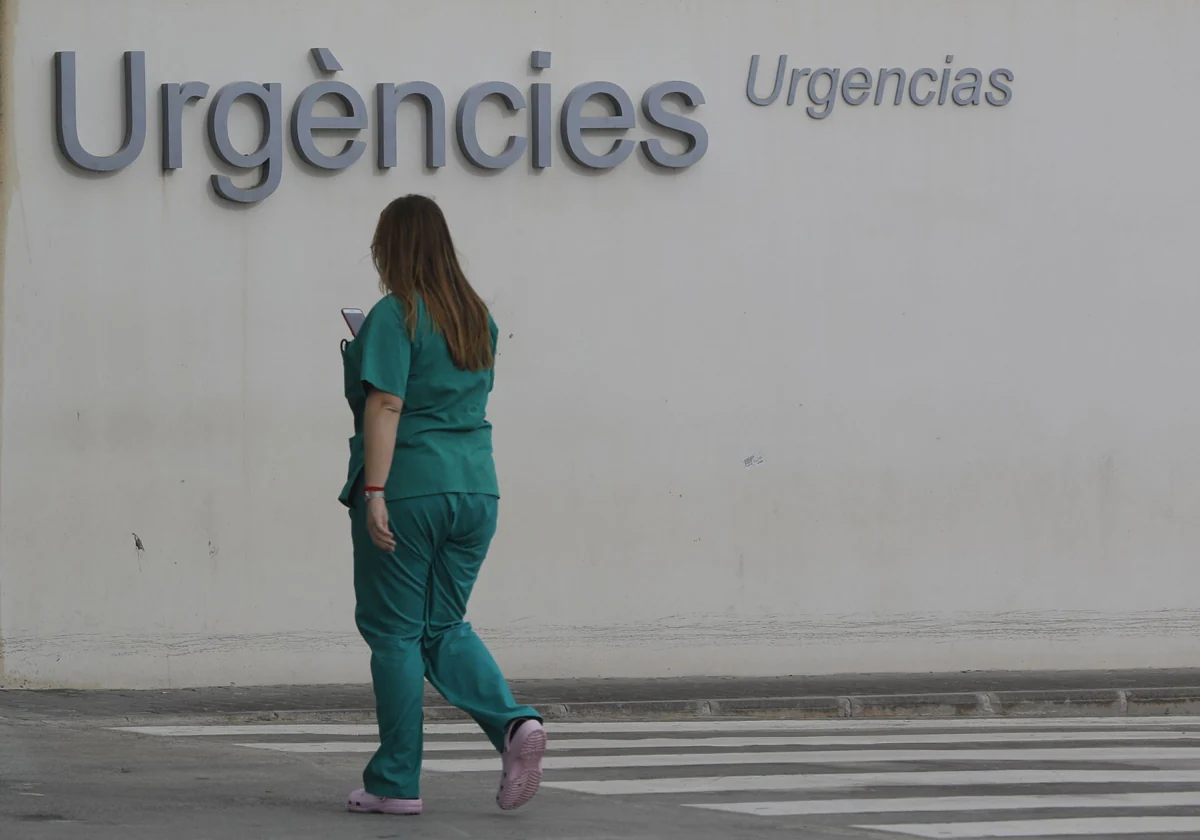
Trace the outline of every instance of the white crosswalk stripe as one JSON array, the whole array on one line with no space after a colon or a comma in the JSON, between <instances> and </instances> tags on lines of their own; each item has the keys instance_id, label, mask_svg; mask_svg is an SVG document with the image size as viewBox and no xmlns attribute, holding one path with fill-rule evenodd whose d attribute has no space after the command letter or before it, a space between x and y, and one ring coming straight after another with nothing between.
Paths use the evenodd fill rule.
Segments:
<instances>
[{"instance_id":1,"label":"white crosswalk stripe","mask_svg":"<svg viewBox=\"0 0 1200 840\"><path fill-rule=\"evenodd\" d=\"M954 823L922 825L874 825L874 829L923 838L940 838L944 840L962 840L986 838L1036 838L1076 836L1084 837L1157 834L1193 838L1200 829L1200 818L1188 817L1113 817Z\"/></svg>"},{"instance_id":2,"label":"white crosswalk stripe","mask_svg":"<svg viewBox=\"0 0 1200 840\"><path fill-rule=\"evenodd\" d=\"M1200 807L1200 791L1181 793L1133 793L1098 795L964 796L880 799L874 798L787 801L783 802L747 802L693 805L688 807L765 816L782 816L875 813L956 812L1086 808L1101 809L1152 807Z\"/></svg>"},{"instance_id":3,"label":"white crosswalk stripe","mask_svg":"<svg viewBox=\"0 0 1200 840\"><path fill-rule=\"evenodd\" d=\"M1118 730L1130 732L1140 730L1196 731L1200 717L1143 717L1065 718L985 718L848 720L840 719L791 720L677 720L657 722L628 721L624 722L552 723L556 734L624 734L770 732L871 732L940 730L1002 731L1012 729L1027 731L1052 730L1059 733L1082 729L1091 731ZM375 724L242 724L238 725L169 725L116 727L121 731L165 737L275 735L375 736ZM478 735L478 727L472 723L428 723L423 728L427 736Z\"/></svg>"},{"instance_id":4,"label":"white crosswalk stripe","mask_svg":"<svg viewBox=\"0 0 1200 840\"><path fill-rule=\"evenodd\" d=\"M697 776L580 781L547 781L548 786L580 793L615 796L758 792L805 792L840 791L879 787L911 787L936 788L1050 785L1147 785L1190 784L1200 786L1200 770L1161 771L1157 770L983 770L815 773L806 774Z\"/></svg>"},{"instance_id":5,"label":"white crosswalk stripe","mask_svg":"<svg viewBox=\"0 0 1200 840\"><path fill-rule=\"evenodd\" d=\"M779 820L793 819L912 838L1047 838L1140 835L1182 839L1200 837L1200 717L1116 718L784 721L722 720L549 724L550 753L544 761L547 789L597 796L659 797L687 809ZM223 739L241 749L328 755L372 752L377 746L373 724L264 724L260 725L123 727L119 730L144 736ZM434 773L495 772L500 762L473 724L426 724L424 769ZM711 766L714 774L693 775Z\"/></svg>"}]
</instances>

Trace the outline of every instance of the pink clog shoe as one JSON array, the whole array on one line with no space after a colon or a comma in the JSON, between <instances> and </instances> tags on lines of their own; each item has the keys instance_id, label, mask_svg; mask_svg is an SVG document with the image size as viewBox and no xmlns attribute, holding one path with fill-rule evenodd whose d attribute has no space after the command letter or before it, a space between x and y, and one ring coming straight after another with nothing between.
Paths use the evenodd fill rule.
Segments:
<instances>
[{"instance_id":1,"label":"pink clog shoe","mask_svg":"<svg viewBox=\"0 0 1200 840\"><path fill-rule=\"evenodd\" d=\"M501 810L512 810L527 804L538 791L542 778L542 760L547 744L546 730L538 720L528 719L507 734L505 748L502 754L503 772L496 800Z\"/></svg>"},{"instance_id":2,"label":"pink clog shoe","mask_svg":"<svg viewBox=\"0 0 1200 840\"><path fill-rule=\"evenodd\" d=\"M350 812L409 816L421 814L423 809L422 799L406 799L379 797L369 793L360 788L349 795L347 807Z\"/></svg>"}]
</instances>

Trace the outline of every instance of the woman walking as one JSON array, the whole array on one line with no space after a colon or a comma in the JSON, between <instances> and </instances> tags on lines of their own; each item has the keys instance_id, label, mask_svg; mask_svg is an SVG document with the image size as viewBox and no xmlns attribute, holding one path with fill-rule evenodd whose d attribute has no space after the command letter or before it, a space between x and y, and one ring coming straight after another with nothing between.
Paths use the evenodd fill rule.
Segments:
<instances>
[{"instance_id":1,"label":"woman walking","mask_svg":"<svg viewBox=\"0 0 1200 840\"><path fill-rule=\"evenodd\" d=\"M525 805L538 790L546 738L541 716L531 707L517 705L497 664L465 618L468 600L496 528L499 495L486 405L493 383L498 328L461 269L445 217L433 200L412 194L392 201L381 213L371 247L384 297L371 309L359 331L343 352L345 393L354 417L348 477L339 499L350 509L357 627L371 650L371 667L381 745L363 772L364 788L349 795L349 811L415 815L423 811L419 788L423 745L422 703L425 677L451 703L471 715L501 755L503 770L496 803L505 811Z\"/></svg>"}]
</instances>

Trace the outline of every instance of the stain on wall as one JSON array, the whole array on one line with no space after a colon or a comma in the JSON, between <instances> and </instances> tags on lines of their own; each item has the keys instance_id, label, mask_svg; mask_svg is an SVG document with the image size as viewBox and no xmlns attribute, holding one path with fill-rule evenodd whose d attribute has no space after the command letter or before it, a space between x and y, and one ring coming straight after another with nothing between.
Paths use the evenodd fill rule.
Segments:
<instances>
[{"instance_id":1,"label":"stain on wall","mask_svg":"<svg viewBox=\"0 0 1200 840\"><path fill-rule=\"evenodd\" d=\"M1030 643L1019 648L1026 651L1090 638L1111 645L1124 639L1191 640L1200 634L1200 609L1178 609L1121 613L1059 610L1007 612L909 613L882 616L862 613L815 616L775 615L744 617L710 614L689 614L615 625L517 625L475 628L494 651L571 649L590 652L619 650L634 654L662 649L676 653L723 648L771 648L779 663L773 676L806 673L796 653L812 647L906 644L916 651L934 644L967 644L980 641ZM185 667L206 657L227 658L241 654L314 657L328 654L362 663L368 654L359 634L348 632L197 633L177 634L71 634L10 639L11 668L0 688L117 688L124 659ZM67 657L105 663L94 678L64 679L61 673L44 670ZM262 670L227 667L230 685L262 685ZM166 675L152 682L155 688L193 687L199 683ZM1043 669L1041 661L1029 661L980 670ZM98 675L104 669L118 674L115 678ZM552 676L582 676L565 670Z\"/></svg>"},{"instance_id":2,"label":"stain on wall","mask_svg":"<svg viewBox=\"0 0 1200 840\"><path fill-rule=\"evenodd\" d=\"M12 148L13 134L11 128L13 95L13 50L15 46L15 28L18 0L0 0L0 477L3 473L3 425L4 371L2 362L4 358L4 278L6 259L7 229L7 219L13 188L14 157ZM3 631L2 614L0 612L0 680L5 675L5 640ZM0 565L0 596L3 594L3 569ZM2 498L0 494L0 516L3 516ZM0 610L2 610L2 596L0 598Z\"/></svg>"}]
</instances>

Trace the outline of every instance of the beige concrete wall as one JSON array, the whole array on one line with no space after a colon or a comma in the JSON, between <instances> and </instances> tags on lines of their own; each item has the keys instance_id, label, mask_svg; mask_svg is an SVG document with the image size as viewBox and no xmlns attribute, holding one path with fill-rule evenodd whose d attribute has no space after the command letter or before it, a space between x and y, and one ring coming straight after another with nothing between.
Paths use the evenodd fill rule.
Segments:
<instances>
[{"instance_id":1,"label":"beige concrete wall","mask_svg":"<svg viewBox=\"0 0 1200 840\"><path fill-rule=\"evenodd\" d=\"M1195 267L1200 119L1186 97L1200 64L1200 5L1187 2L678 2L205 2L43 0L21 6L5 103L2 449L0 459L0 633L6 645L0 685L133 686L367 680L367 656L353 629L348 525L338 501L351 419L341 396L339 307L376 300L367 249L376 214L396 194L420 190L444 203L473 279L492 304L503 335L493 416L502 486L501 529L470 615L513 677L1195 665L1200 613L1200 459L1194 437L1200 418L1200 302ZM576 83L618 81L636 102L650 84L676 78L698 85L711 146L699 164L674 174L654 170L640 153L600 176L569 162L556 133L552 168L535 174L526 159L500 174L480 174L450 144L444 169L423 171L415 112L401 109L399 166L375 168L373 85L422 79L439 85L450 112L470 84L497 78L528 92L530 50L551 50L554 117ZM161 173L157 87L164 82L280 81L285 111L317 76L307 52L329 46L371 108L365 158L336 177L307 171L288 142L280 189L259 205L234 209L212 195L207 178L223 169L203 138L210 97L185 113L182 170ZM781 52L793 68L905 67L1012 69L1012 100L1005 106L838 105L826 120L809 118L805 98L758 108L745 95L750 56L762 55L761 93ZM138 161L112 176L81 175L55 150L52 58L59 49L78 53L82 142L99 155L121 141L120 55L146 50L150 134ZM480 115L489 150L529 123L488 106ZM237 143L247 151L259 140L250 110L237 106ZM640 116L630 138L663 137Z\"/></svg>"}]
</instances>

